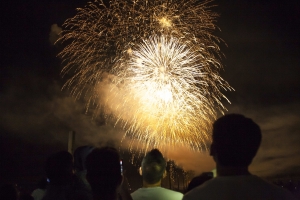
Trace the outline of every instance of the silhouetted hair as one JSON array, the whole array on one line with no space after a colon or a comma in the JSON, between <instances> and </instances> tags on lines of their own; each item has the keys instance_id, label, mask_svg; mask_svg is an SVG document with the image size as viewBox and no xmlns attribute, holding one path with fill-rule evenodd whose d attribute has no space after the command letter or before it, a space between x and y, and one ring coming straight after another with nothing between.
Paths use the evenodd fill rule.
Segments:
<instances>
[{"instance_id":1,"label":"silhouetted hair","mask_svg":"<svg viewBox=\"0 0 300 200\"><path fill-rule=\"evenodd\" d=\"M211 172L205 172L193 178L188 185L188 187L186 191L186 193L195 188L201 185L205 182L213 178L213 173Z\"/></svg>"},{"instance_id":2,"label":"silhouetted hair","mask_svg":"<svg viewBox=\"0 0 300 200\"><path fill-rule=\"evenodd\" d=\"M163 178L163 175L166 169L166 162L161 153L158 149L154 149L147 153L142 162L142 174L143 180L150 184L152 184L156 183Z\"/></svg>"},{"instance_id":3,"label":"silhouetted hair","mask_svg":"<svg viewBox=\"0 0 300 200\"><path fill-rule=\"evenodd\" d=\"M220 118L214 123L213 128L213 136L212 134L214 148L217 153L219 163L224 166L249 166L253 159L256 154L261 142L261 131L258 125L250 119L238 114L230 114L224 116Z\"/></svg>"},{"instance_id":4,"label":"silhouetted hair","mask_svg":"<svg viewBox=\"0 0 300 200\"><path fill-rule=\"evenodd\" d=\"M57 153L56 153L47 158L45 170L48 178L49 178L51 184L59 185L63 184L68 183L71 181L73 173L72 174L73 166L73 157L69 152L65 151L61 151Z\"/></svg>"},{"instance_id":5,"label":"silhouetted hair","mask_svg":"<svg viewBox=\"0 0 300 200\"><path fill-rule=\"evenodd\" d=\"M101 148L96 148L88 155L86 159L87 179L91 186L93 193L98 195L115 193L117 188L121 182L122 178L121 176L120 157L116 149L109 147L105 147Z\"/></svg>"}]
</instances>

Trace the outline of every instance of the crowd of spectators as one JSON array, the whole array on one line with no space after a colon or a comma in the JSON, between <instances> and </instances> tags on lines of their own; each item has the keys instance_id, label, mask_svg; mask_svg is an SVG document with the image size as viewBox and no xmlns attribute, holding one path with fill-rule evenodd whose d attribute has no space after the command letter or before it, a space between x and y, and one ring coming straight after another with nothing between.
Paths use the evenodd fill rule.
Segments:
<instances>
[{"instance_id":1,"label":"crowd of spectators","mask_svg":"<svg viewBox=\"0 0 300 200\"><path fill-rule=\"evenodd\" d=\"M66 151L60 151L48 157L45 166L46 176L39 181L38 186L31 194L20 192L15 184L6 184L1 186L0 193L0 199L15 200L132 200L187 200L206 199L210 200L219 199L233 200L238 199L249 199L295 200L300 197L299 192L300 187L299 182L294 182L290 181L284 184L282 181L277 181L272 184L250 173L248 168L256 154L261 142L261 131L259 126L250 119L238 114L230 114L220 118L213 124L212 143L210 149L210 154L216 163L217 176L214 178L212 173L208 172L195 177L191 180L186 190L181 192L163 188L161 184L163 178L167 175L166 167L167 163L161 152L157 149L153 149L147 153L143 159L139 170L143 183L142 187L132 192L129 191L124 181L125 174L120 163L121 159L119 153L115 148L106 146L106 147L97 148L90 146L83 146L76 149L73 155Z\"/></svg>"}]
</instances>

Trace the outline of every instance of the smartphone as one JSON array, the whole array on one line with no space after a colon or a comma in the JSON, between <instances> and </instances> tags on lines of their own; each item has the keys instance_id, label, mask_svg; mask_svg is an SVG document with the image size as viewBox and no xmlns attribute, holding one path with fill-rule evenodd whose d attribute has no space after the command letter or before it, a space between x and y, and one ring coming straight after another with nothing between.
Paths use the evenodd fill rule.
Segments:
<instances>
[{"instance_id":1,"label":"smartphone","mask_svg":"<svg viewBox=\"0 0 300 200\"><path fill-rule=\"evenodd\" d=\"M121 158L120 163L121 173L123 176L123 160Z\"/></svg>"}]
</instances>

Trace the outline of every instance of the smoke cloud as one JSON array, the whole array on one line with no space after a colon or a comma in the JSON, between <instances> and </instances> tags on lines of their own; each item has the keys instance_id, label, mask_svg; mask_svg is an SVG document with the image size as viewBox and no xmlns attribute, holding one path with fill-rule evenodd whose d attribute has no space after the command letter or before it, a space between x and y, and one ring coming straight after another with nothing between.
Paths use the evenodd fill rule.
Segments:
<instances>
[{"instance_id":1,"label":"smoke cloud","mask_svg":"<svg viewBox=\"0 0 300 200\"><path fill-rule=\"evenodd\" d=\"M115 125L113 120L104 119L100 117L93 117L93 112L86 112L86 102L83 100L76 100L70 96L68 91L61 91L61 86L58 82L54 82L49 85L46 90L42 92L26 90L26 88L33 88L39 78L30 77L32 81L23 86L13 87L8 87L3 93L0 100L0 116L2 129L9 134L27 141L43 144L52 144L59 143L67 147L68 131L76 131L76 146L87 145L87 144L96 146L111 145L126 151L131 147L135 157L141 157L145 154L137 147L145 144L140 143L132 146L132 141L130 137L124 137L125 133L120 124ZM251 118L261 126L263 137L261 146L250 168L253 173L262 176L272 176L276 174L298 172L296 166L300 166L300 161L297 156L300 154L300 148L298 144L300 137L297 130L300 130L300 118L297 111L300 110L300 106L297 102L283 105L276 105L265 107L246 101L244 104L231 103L233 104L228 106L229 113L240 113ZM215 164L208 151L196 152L184 147L176 146L162 150L163 154L185 170L192 170L199 174L204 171L210 171L215 168ZM108 94L110 90L105 80L99 90L104 96Z\"/></svg>"},{"instance_id":2,"label":"smoke cloud","mask_svg":"<svg viewBox=\"0 0 300 200\"><path fill-rule=\"evenodd\" d=\"M52 25L51 26L51 30L49 36L49 41L51 45L55 45L55 42L59 39L60 35L61 31L62 33L62 28L57 25L58 24L54 24Z\"/></svg>"}]
</instances>

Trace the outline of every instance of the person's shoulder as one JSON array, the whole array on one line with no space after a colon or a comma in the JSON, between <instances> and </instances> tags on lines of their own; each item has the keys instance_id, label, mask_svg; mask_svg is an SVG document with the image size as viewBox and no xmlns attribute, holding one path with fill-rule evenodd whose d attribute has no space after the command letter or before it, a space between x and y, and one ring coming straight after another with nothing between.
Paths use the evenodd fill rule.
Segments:
<instances>
[{"instance_id":1,"label":"person's shoulder","mask_svg":"<svg viewBox=\"0 0 300 200\"><path fill-rule=\"evenodd\" d=\"M182 200L191 200L195 199L199 197L199 193L201 193L201 189L199 185L198 187L195 188L190 191L183 196Z\"/></svg>"},{"instance_id":2,"label":"person's shoulder","mask_svg":"<svg viewBox=\"0 0 300 200\"><path fill-rule=\"evenodd\" d=\"M140 188L135 191L136 192L131 193L131 196L133 200L146 199L166 199L181 200L183 196L183 194L179 192L164 188L160 187L152 187L150 188Z\"/></svg>"},{"instance_id":3,"label":"person's shoulder","mask_svg":"<svg viewBox=\"0 0 300 200\"><path fill-rule=\"evenodd\" d=\"M183 194L180 192L169 189L161 187L158 188L161 190L166 191L172 193L174 193Z\"/></svg>"},{"instance_id":4,"label":"person's shoulder","mask_svg":"<svg viewBox=\"0 0 300 200\"><path fill-rule=\"evenodd\" d=\"M196 187L190 191L185 194L184 193L183 200L188 200L199 199L203 194L204 191L206 193L210 191L209 189L211 184L214 184L215 180L212 179L207 181L201 185Z\"/></svg>"},{"instance_id":5,"label":"person's shoulder","mask_svg":"<svg viewBox=\"0 0 300 200\"><path fill-rule=\"evenodd\" d=\"M255 191L265 191L265 193L273 194L274 197L281 197L277 199L289 199L289 198L293 199L293 195L288 191L271 183L266 180L255 175L249 175L245 176L234 176L226 178L223 178L226 182L235 184L235 187L238 187L238 183L241 186L240 189L244 187L251 188Z\"/></svg>"},{"instance_id":6,"label":"person's shoulder","mask_svg":"<svg viewBox=\"0 0 300 200\"><path fill-rule=\"evenodd\" d=\"M254 177L259 180L260 180L261 183L265 185L266 188L265 189L266 191L270 191L269 192L274 194L274 196L279 197L276 199L283 199L292 200L296 200L296 199L292 194L292 193L285 189L271 183L261 178L254 176L252 177Z\"/></svg>"},{"instance_id":7,"label":"person's shoulder","mask_svg":"<svg viewBox=\"0 0 300 200\"><path fill-rule=\"evenodd\" d=\"M31 194L33 196L44 196L44 195L46 191L46 190L38 188L39 189L35 189Z\"/></svg>"},{"instance_id":8,"label":"person's shoulder","mask_svg":"<svg viewBox=\"0 0 300 200\"><path fill-rule=\"evenodd\" d=\"M181 195L183 196L184 195L180 192L179 192L165 188L161 187L160 189L170 193Z\"/></svg>"},{"instance_id":9,"label":"person's shoulder","mask_svg":"<svg viewBox=\"0 0 300 200\"><path fill-rule=\"evenodd\" d=\"M165 188L160 187L162 188L158 189L161 190L161 193L165 193L165 196L169 196L171 198L169 199L174 199L174 200L176 199L181 200L183 196L183 193L176 191Z\"/></svg>"},{"instance_id":10,"label":"person's shoulder","mask_svg":"<svg viewBox=\"0 0 300 200\"><path fill-rule=\"evenodd\" d=\"M195 188L189 192L184 195L183 200L204 199L219 199L219 195L230 195L234 194L241 197L246 196L250 194L256 194L257 192L257 197L268 197L272 199L280 199L293 200L295 199L292 194L288 191L282 188L276 186L256 176L252 175L250 176L240 176L218 177L214 178L206 182L202 185Z\"/></svg>"},{"instance_id":11,"label":"person's shoulder","mask_svg":"<svg viewBox=\"0 0 300 200\"><path fill-rule=\"evenodd\" d=\"M136 190L130 194L132 198L132 199L136 200L140 199L141 194L141 190L140 192L141 188L140 188Z\"/></svg>"},{"instance_id":12,"label":"person's shoulder","mask_svg":"<svg viewBox=\"0 0 300 200\"><path fill-rule=\"evenodd\" d=\"M138 189L131 193L131 197L133 195L136 195L140 193L141 192L141 188Z\"/></svg>"},{"instance_id":13,"label":"person's shoulder","mask_svg":"<svg viewBox=\"0 0 300 200\"><path fill-rule=\"evenodd\" d=\"M234 180L235 182L237 181L231 178L233 177L215 177L205 182L201 185L196 187L184 195L183 200L203 199L210 199L215 198L218 193L223 191L228 189L228 186L230 186ZM226 186L226 189L225 188L224 186Z\"/></svg>"}]
</instances>

